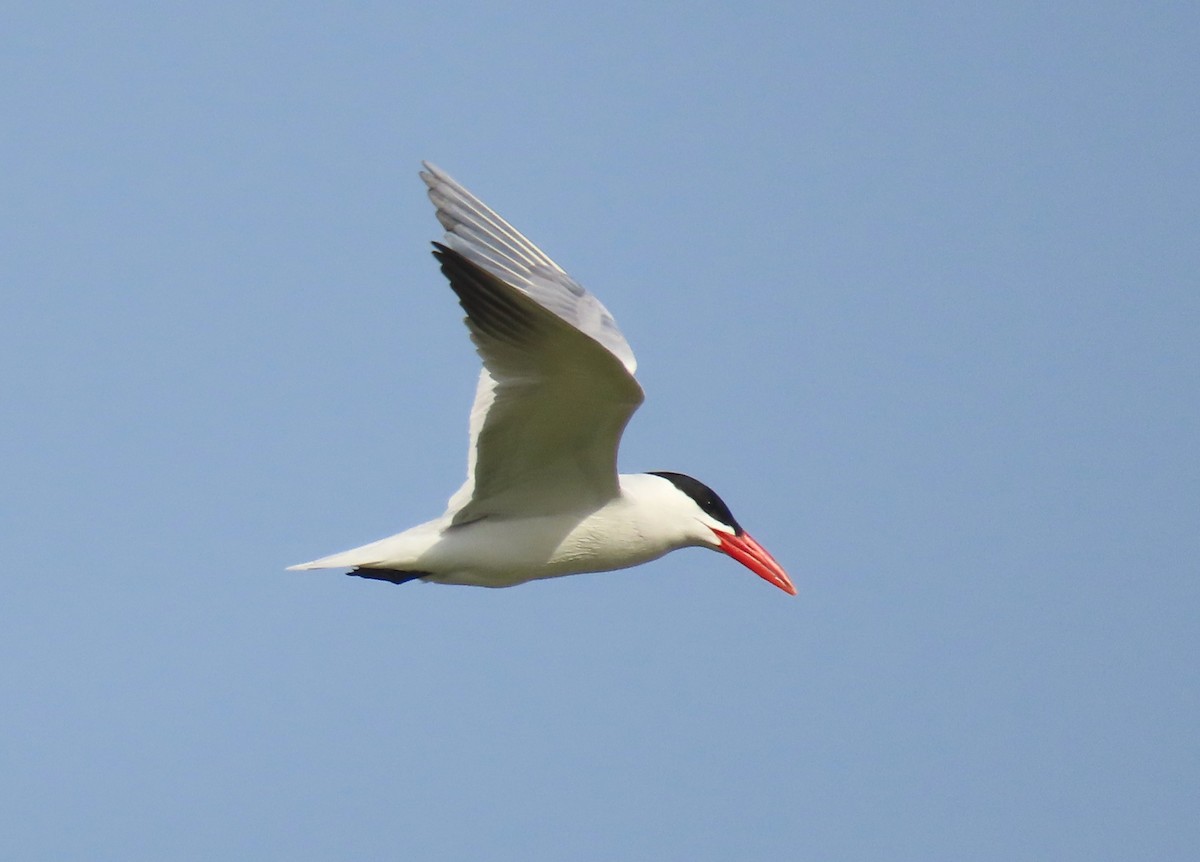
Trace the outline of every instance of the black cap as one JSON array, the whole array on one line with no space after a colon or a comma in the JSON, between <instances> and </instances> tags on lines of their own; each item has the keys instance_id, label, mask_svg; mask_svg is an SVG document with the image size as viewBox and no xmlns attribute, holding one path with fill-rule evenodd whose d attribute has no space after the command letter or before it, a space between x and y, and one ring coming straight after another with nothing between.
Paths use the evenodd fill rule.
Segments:
<instances>
[{"instance_id":1,"label":"black cap","mask_svg":"<svg viewBox=\"0 0 1200 862\"><path fill-rule=\"evenodd\" d=\"M745 533L725 503L713 490L695 478L681 473L661 471L650 471L650 475L654 475L664 478L693 500L701 510L718 521L732 528L736 536Z\"/></svg>"}]
</instances>

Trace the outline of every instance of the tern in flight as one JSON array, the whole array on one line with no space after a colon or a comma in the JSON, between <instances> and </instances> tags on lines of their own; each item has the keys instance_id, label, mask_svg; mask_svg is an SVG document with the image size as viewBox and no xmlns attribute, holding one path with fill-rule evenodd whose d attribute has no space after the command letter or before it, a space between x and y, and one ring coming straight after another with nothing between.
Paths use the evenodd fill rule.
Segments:
<instances>
[{"instance_id":1,"label":"tern in flight","mask_svg":"<svg viewBox=\"0 0 1200 862\"><path fill-rule=\"evenodd\" d=\"M432 251L466 314L465 322L483 365L471 414L467 478L442 516L382 540L289 568L294 570L348 568L352 575L399 584L416 579L443 584L507 587L537 579L631 567L684 547L703 547L723 552L783 591L795 596L796 588L776 560L742 528L720 497L700 481L677 472L617 474L617 452L623 429L645 396L634 376L637 361L607 308L507 222L443 171L426 162L421 175L445 235Z\"/></svg>"}]
</instances>

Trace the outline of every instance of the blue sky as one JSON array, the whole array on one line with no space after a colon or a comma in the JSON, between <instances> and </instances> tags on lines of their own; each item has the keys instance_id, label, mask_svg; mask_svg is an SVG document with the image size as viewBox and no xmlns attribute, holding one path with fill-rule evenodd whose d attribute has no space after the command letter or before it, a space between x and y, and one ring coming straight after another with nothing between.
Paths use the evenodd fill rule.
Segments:
<instances>
[{"instance_id":1,"label":"blue sky","mask_svg":"<svg viewBox=\"0 0 1200 862\"><path fill-rule=\"evenodd\" d=\"M387 859L1192 859L1199 845L1200 289L1200 15L1192 4L606 4L602 10L530 4L214 3L195 8L156 3L32 4L2 13L0 158L1 536L6 564L0 601L0 833L13 859ZM639 569L491 590L373 583L283 567L388 534L437 514L461 480L476 361L427 243L440 233L415 172L424 157L454 173L605 301L635 349L648 399L625 436L623 470L680 469L709 482L791 573L801 593L793 600L717 554L686 550Z\"/></svg>"}]
</instances>

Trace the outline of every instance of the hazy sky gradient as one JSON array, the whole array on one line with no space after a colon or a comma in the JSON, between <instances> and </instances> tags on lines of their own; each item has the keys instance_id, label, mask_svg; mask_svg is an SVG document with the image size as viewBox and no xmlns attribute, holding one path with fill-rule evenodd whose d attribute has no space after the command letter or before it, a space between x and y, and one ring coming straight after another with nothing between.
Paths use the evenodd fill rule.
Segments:
<instances>
[{"instance_id":1,"label":"hazy sky gradient","mask_svg":"<svg viewBox=\"0 0 1200 862\"><path fill-rule=\"evenodd\" d=\"M0 596L0 843L19 860L637 859L1192 860L1200 847L1200 159L1200 13L1194 4L605 4L603 9L530 4L209 3L197 8L152 3L32 4L0 13L0 368L0 540L6 563ZM636 569L494 590L375 583L283 567L391 533L439 513L465 470L467 414L477 369L456 302L427 251L440 232L415 171L424 157L449 170L604 300L637 353L648 398L625 436L623 470L679 469L712 484L799 585L793 600L719 555L692 549Z\"/></svg>"}]
</instances>

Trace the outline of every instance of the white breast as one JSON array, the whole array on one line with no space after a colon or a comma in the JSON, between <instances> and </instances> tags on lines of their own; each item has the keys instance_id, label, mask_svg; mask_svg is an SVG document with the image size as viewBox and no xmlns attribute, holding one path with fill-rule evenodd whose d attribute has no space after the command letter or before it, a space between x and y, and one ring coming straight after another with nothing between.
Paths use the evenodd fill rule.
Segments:
<instances>
[{"instance_id":1,"label":"white breast","mask_svg":"<svg viewBox=\"0 0 1200 862\"><path fill-rule=\"evenodd\" d=\"M679 547L703 544L704 530L689 518L680 518L674 510L676 499L665 482L655 477L640 474L620 476L622 495L593 512L509 519L492 518L446 529L413 566L432 573L427 579L441 583L486 586L510 586L531 580L623 568L653 560Z\"/></svg>"}]
</instances>

